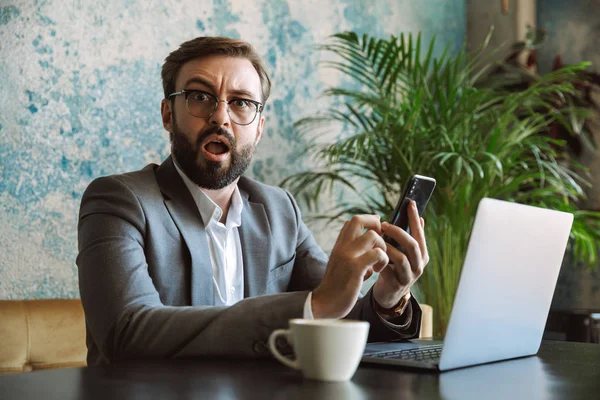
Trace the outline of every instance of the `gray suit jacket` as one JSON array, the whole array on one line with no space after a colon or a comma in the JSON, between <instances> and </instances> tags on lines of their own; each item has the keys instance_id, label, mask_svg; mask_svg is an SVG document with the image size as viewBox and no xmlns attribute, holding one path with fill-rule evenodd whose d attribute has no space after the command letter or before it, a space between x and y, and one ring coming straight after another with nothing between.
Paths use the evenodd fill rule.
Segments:
<instances>
[{"instance_id":1,"label":"gray suit jacket","mask_svg":"<svg viewBox=\"0 0 600 400\"><path fill-rule=\"evenodd\" d=\"M319 284L324 274L327 258L302 220L296 202L288 192L242 177L238 183L244 206L239 232L243 256L244 280L244 299L229 308L213 306L213 290L212 269L204 226L195 202L169 157L161 166L151 164L139 171L96 179L88 186L81 203L78 232L79 254L77 258L80 292L86 318L88 354L88 365L145 357L242 356L254 357L268 354L265 344L273 329L287 327L289 318L302 318L307 293ZM421 313L417 303L412 302L412 315L402 329L383 320L371 309L370 293L359 300L347 318L368 320L371 324L369 340L373 341L415 337L419 331Z\"/></svg>"}]
</instances>

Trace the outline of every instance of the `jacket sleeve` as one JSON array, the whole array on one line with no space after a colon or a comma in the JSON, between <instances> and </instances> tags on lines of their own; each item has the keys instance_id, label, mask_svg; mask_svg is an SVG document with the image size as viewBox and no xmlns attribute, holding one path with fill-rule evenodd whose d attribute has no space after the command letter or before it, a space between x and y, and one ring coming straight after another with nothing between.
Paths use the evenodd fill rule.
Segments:
<instances>
[{"instance_id":1,"label":"jacket sleeve","mask_svg":"<svg viewBox=\"0 0 600 400\"><path fill-rule=\"evenodd\" d=\"M93 181L84 194L80 210L78 230L79 253L77 259L81 300L84 308L88 333L98 349L100 360L87 360L98 362L107 362L146 357L233 356L257 357L269 354L265 344L270 333L275 329L288 327L288 319L303 317L303 304L309 291L303 291L247 298L230 307L200 306L171 307L163 305L149 273L144 250L145 236L150 234L143 209L136 195L120 177L106 177Z\"/></svg>"}]
</instances>

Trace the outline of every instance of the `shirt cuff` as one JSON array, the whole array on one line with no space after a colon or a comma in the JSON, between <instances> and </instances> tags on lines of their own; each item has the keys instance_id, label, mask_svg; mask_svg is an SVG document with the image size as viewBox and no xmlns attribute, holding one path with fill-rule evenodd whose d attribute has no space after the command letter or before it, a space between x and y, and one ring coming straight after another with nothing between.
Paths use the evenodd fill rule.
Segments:
<instances>
[{"instance_id":1,"label":"shirt cuff","mask_svg":"<svg viewBox=\"0 0 600 400\"><path fill-rule=\"evenodd\" d=\"M402 314L394 319L388 320L383 316L377 312L375 312L382 322L389 327L398 330L406 330L411 325L413 317L413 313L412 302L409 302L406 308Z\"/></svg>"},{"instance_id":2,"label":"shirt cuff","mask_svg":"<svg viewBox=\"0 0 600 400\"><path fill-rule=\"evenodd\" d=\"M309 292L305 302L304 305L303 314L303 318L306 319L314 319L312 308L311 299L312 301L312 292Z\"/></svg>"}]
</instances>

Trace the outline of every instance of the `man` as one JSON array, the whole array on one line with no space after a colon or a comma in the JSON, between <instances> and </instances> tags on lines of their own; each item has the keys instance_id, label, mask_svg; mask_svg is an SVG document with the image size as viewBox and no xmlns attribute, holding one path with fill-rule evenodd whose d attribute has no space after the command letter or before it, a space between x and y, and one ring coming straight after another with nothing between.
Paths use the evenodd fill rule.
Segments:
<instances>
[{"instance_id":1,"label":"man","mask_svg":"<svg viewBox=\"0 0 600 400\"><path fill-rule=\"evenodd\" d=\"M410 287L421 274L428 260L422 221L413 207L409 213L412 236L372 215L355 216L343 225L329 260L302 221L297 204L288 192L241 176L249 165L266 123L262 114L271 83L259 58L248 43L224 38L202 37L187 42L167 57L162 72L165 98L161 105L163 125L170 133L172 153L160 166L151 164L139 171L93 180L82 198L79 220L79 254L77 260L81 298L86 316L89 365L146 357L233 356L259 356L269 354L264 344L272 330L286 326L290 318L348 318L368 320L371 324L369 341L416 337L419 329L421 312L416 301L410 297ZM374 271L381 274L367 295L359 299L362 281ZM381 234L387 234L407 249L406 255L384 244Z\"/></svg>"}]
</instances>

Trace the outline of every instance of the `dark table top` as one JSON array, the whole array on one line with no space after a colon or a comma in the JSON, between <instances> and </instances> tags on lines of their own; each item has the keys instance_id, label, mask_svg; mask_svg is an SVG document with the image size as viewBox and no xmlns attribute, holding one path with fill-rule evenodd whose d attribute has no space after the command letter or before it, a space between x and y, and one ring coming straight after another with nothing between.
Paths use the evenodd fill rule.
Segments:
<instances>
[{"instance_id":1,"label":"dark table top","mask_svg":"<svg viewBox=\"0 0 600 400\"><path fill-rule=\"evenodd\" d=\"M389 399L571 399L600 399L600 345L566 342L552 342L544 341L537 356L524 358L440 373L402 368L371 365L361 365L351 381L343 383L325 383L304 379L300 373L283 366L274 360L206 359L136 363L96 367L59 369L11 375L0 376L0 399L54 400L87 399L308 399L366 399L370 398Z\"/></svg>"}]
</instances>

